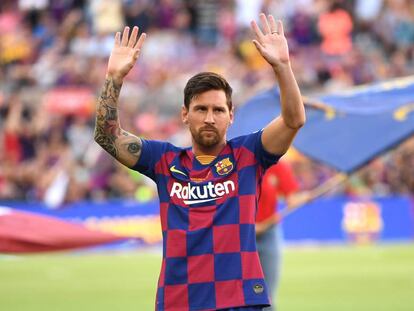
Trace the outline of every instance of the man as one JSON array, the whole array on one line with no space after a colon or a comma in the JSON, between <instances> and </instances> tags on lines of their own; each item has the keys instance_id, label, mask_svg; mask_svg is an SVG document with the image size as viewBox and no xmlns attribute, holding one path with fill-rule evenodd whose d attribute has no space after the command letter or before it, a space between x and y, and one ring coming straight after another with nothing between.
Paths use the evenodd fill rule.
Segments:
<instances>
[{"instance_id":1,"label":"man","mask_svg":"<svg viewBox=\"0 0 414 311\"><path fill-rule=\"evenodd\" d=\"M260 14L263 30L253 21L252 27L256 35L254 43L261 54L273 68L281 90L282 114L261 131L227 141L226 132L233 120L232 89L224 78L214 73L200 73L191 78L184 89L184 103L181 114L183 123L188 126L192 139L192 146L188 148L178 148L166 142L151 141L136 137L121 128L118 118L117 103L123 80L138 58L146 36L142 34L138 37L138 28L134 27L129 37L129 28L115 35L115 45L109 59L106 80L97 107L95 139L101 146L121 163L150 177L156 182L160 201L160 213L163 235L163 258L157 293L156 310L260 310L270 304L255 244L255 213L257 205L257 190L265 170L286 152L297 132L305 123L305 115L300 93L291 68L287 43L281 22Z\"/></svg>"},{"instance_id":2,"label":"man","mask_svg":"<svg viewBox=\"0 0 414 311\"><path fill-rule=\"evenodd\" d=\"M287 162L279 161L278 163L270 167L266 172L262 180L261 186L261 190L256 217L256 236L257 248L269 294L272 298L272 306L263 310L272 311L276 310L276 293L279 282L280 274L283 237L283 233L279 225L282 220L281 212L278 209L278 198L283 197L286 204L285 210L290 212L315 199L331 189L343 181L343 177L339 176L334 178L314 189L307 191L302 191L298 192L299 186L291 167Z\"/></svg>"},{"instance_id":3,"label":"man","mask_svg":"<svg viewBox=\"0 0 414 311\"><path fill-rule=\"evenodd\" d=\"M275 310L276 292L279 280L281 260L281 246L282 240L281 233L281 229L277 224L279 221L279 215L277 211L278 197L283 196L289 207L294 194L298 189L298 184L289 165L283 161L279 161L276 165L271 166L266 172L263 178L261 186L261 192L258 209L256 217L256 233L257 247L265 278L266 283L268 287L269 294L272 298L272 307L267 310Z\"/></svg>"}]
</instances>

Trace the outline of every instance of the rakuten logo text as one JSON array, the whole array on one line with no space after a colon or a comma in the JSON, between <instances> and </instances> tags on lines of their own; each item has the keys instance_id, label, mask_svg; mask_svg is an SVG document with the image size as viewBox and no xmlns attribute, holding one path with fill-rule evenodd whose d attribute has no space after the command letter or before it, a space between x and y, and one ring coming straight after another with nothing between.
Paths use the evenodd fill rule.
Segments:
<instances>
[{"instance_id":1,"label":"rakuten logo text","mask_svg":"<svg viewBox=\"0 0 414 311\"><path fill-rule=\"evenodd\" d=\"M235 185L233 181L226 181L222 183L213 183L211 181L204 185L192 185L189 182L187 185L183 185L175 181L170 192L170 198L175 196L180 199L183 199L183 202L187 205L202 203L215 200L220 198L229 193L235 190Z\"/></svg>"}]
</instances>

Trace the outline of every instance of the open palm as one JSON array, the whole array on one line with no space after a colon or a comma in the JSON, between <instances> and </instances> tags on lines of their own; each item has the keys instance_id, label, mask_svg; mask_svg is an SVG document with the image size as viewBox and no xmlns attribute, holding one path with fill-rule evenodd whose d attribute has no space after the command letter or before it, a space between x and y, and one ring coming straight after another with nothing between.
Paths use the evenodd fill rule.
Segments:
<instances>
[{"instance_id":1,"label":"open palm","mask_svg":"<svg viewBox=\"0 0 414 311\"><path fill-rule=\"evenodd\" d=\"M271 14L267 18L264 14L260 14L260 18L263 28L263 32L254 20L251 22L251 26L256 36L256 40L253 40L253 42L260 53L266 60L270 65L275 66L289 62L289 51L288 47L287 40L284 35L283 23L279 20L276 24L276 22Z\"/></svg>"},{"instance_id":2,"label":"open palm","mask_svg":"<svg viewBox=\"0 0 414 311\"><path fill-rule=\"evenodd\" d=\"M139 56L142 47L146 37L146 33L143 33L138 37L139 28L135 26L132 31L129 37L129 27L125 27L121 39L121 33L117 32L115 36L115 43L109 59L107 71L109 75L111 75L120 79L124 78L132 68Z\"/></svg>"}]
</instances>

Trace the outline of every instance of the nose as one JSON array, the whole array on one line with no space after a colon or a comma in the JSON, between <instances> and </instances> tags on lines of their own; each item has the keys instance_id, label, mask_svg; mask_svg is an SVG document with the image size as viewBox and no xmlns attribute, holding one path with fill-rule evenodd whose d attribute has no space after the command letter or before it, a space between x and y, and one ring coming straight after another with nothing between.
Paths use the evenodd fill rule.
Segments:
<instances>
[{"instance_id":1,"label":"nose","mask_svg":"<svg viewBox=\"0 0 414 311\"><path fill-rule=\"evenodd\" d=\"M213 124L215 123L213 111L212 110L208 110L205 118L204 122L208 124Z\"/></svg>"}]
</instances>

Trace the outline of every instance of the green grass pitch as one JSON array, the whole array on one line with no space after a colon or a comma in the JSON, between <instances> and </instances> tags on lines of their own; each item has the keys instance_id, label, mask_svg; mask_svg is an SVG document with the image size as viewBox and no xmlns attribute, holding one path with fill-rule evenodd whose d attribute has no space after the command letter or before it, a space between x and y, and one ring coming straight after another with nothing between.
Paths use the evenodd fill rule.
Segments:
<instances>
[{"instance_id":1,"label":"green grass pitch","mask_svg":"<svg viewBox=\"0 0 414 311\"><path fill-rule=\"evenodd\" d=\"M160 264L160 254L137 252L111 254L67 253L25 256L0 256L0 311L73 311L153 310L156 285ZM300 311L304 310L331 311L351 310L356 311L414 310L414 244L354 247L339 246L319 247L289 247L285 249L282 276L279 297L279 311Z\"/></svg>"}]
</instances>

